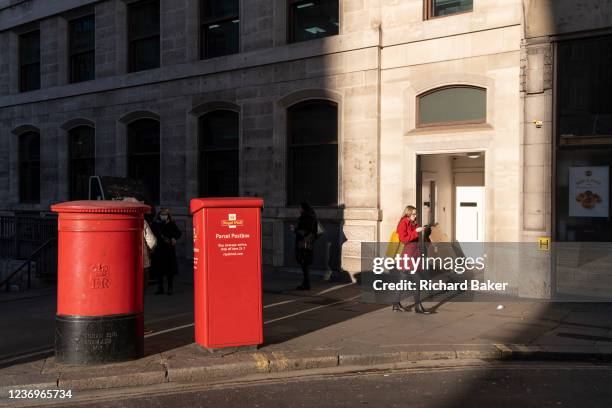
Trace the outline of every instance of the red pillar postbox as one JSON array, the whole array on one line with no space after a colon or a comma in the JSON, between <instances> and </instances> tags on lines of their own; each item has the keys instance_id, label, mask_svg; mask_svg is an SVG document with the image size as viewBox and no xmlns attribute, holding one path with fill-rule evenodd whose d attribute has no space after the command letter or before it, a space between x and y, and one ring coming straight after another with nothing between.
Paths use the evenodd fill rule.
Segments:
<instances>
[{"instance_id":1,"label":"red pillar postbox","mask_svg":"<svg viewBox=\"0 0 612 408\"><path fill-rule=\"evenodd\" d=\"M122 201L72 201L51 206L52 211L59 213L58 222L58 290L56 324L56 358L58 362L73 364L89 364L124 361L142 357L144 336L143 323L143 214L150 211L150 207L142 204Z\"/></svg>"},{"instance_id":2,"label":"red pillar postbox","mask_svg":"<svg viewBox=\"0 0 612 408\"><path fill-rule=\"evenodd\" d=\"M194 239L194 276L195 342L209 350L232 347L255 346L263 342L261 271L261 221L260 216L263 200L256 198L197 198L191 200L190 210L193 217Z\"/></svg>"}]
</instances>

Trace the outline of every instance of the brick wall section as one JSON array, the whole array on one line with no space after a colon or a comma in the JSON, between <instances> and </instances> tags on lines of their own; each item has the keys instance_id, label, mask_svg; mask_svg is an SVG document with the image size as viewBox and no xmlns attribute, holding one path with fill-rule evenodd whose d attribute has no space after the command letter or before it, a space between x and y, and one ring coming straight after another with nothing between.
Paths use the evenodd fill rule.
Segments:
<instances>
[{"instance_id":1,"label":"brick wall section","mask_svg":"<svg viewBox=\"0 0 612 408\"><path fill-rule=\"evenodd\" d=\"M41 78L41 88L47 88L59 85L60 69L59 35L58 28L58 17L47 19L40 21L40 44L41 64L40 68Z\"/></svg>"},{"instance_id":2,"label":"brick wall section","mask_svg":"<svg viewBox=\"0 0 612 408\"><path fill-rule=\"evenodd\" d=\"M9 64L11 60L10 55L9 32L0 33L0 95L5 95L9 94L10 74L9 68Z\"/></svg>"},{"instance_id":3,"label":"brick wall section","mask_svg":"<svg viewBox=\"0 0 612 408\"><path fill-rule=\"evenodd\" d=\"M120 63L125 63L125 58L119 54L126 50L121 40L126 38L125 32L121 32L125 23L121 24L121 19L126 20L125 8L125 4L120 4L120 0L112 0L98 3L95 5L95 24L96 46L95 54L96 62L96 78L102 78L108 76L112 76L122 72L120 68L125 69L125 66L120 67Z\"/></svg>"},{"instance_id":4,"label":"brick wall section","mask_svg":"<svg viewBox=\"0 0 612 408\"><path fill-rule=\"evenodd\" d=\"M162 0L160 3L160 12L163 17L161 23L161 65L168 65L189 62L188 53L187 34L190 37L198 33L188 32L186 29L188 16L197 15L197 8L190 8L193 2L189 0Z\"/></svg>"},{"instance_id":5,"label":"brick wall section","mask_svg":"<svg viewBox=\"0 0 612 408\"><path fill-rule=\"evenodd\" d=\"M2 197L2 202L6 203L10 202L10 160L6 160L10 157L10 142L11 136L8 132L10 124L10 120L0 120L0 127L3 137L0 137L0 157L2 158L0 161L0 197Z\"/></svg>"},{"instance_id":6,"label":"brick wall section","mask_svg":"<svg viewBox=\"0 0 612 408\"><path fill-rule=\"evenodd\" d=\"M240 20L242 40L241 48L243 52L272 47L274 40L274 12L272 0L241 0L241 13Z\"/></svg>"}]
</instances>

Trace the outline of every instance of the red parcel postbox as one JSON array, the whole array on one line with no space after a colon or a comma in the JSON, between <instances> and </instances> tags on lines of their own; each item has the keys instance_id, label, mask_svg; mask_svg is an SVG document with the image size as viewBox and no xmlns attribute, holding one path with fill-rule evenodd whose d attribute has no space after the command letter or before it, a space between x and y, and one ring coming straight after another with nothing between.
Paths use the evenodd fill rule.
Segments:
<instances>
[{"instance_id":1,"label":"red parcel postbox","mask_svg":"<svg viewBox=\"0 0 612 408\"><path fill-rule=\"evenodd\" d=\"M142 357L144 336L143 329L143 214L150 211L150 207L142 204L122 201L72 201L51 206L52 211L59 213L58 222L58 290L56 324L56 360L62 363L83 364L125 361Z\"/></svg>"},{"instance_id":2,"label":"red parcel postbox","mask_svg":"<svg viewBox=\"0 0 612 408\"><path fill-rule=\"evenodd\" d=\"M263 342L261 271L261 226L260 213L263 206L263 200L256 198L199 198L191 200L190 211L193 216L194 264L195 339L198 344L209 350L231 347L256 346Z\"/></svg>"}]
</instances>

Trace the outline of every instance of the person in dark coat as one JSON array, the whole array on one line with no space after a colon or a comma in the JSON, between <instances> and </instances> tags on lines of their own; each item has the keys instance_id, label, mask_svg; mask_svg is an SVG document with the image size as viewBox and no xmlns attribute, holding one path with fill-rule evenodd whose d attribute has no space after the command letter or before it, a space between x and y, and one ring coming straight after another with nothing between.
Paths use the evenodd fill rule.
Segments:
<instances>
[{"instance_id":1,"label":"person in dark coat","mask_svg":"<svg viewBox=\"0 0 612 408\"><path fill-rule=\"evenodd\" d=\"M299 207L300 215L297 226L291 225L290 228L295 234L295 256L302 269L303 277L303 283L296 288L298 290L310 290L309 267L312 263L313 259L313 250L314 242L317 237L317 226L318 226L316 214L313 208L308 203L302 202Z\"/></svg>"},{"instance_id":2,"label":"person in dark coat","mask_svg":"<svg viewBox=\"0 0 612 408\"><path fill-rule=\"evenodd\" d=\"M172 219L169 209L163 207L157 215L152 225L152 229L157 239L157 247L153 254L152 265L158 279L158 289L156 294L164 294L164 276L167 280L167 295L173 294L173 280L178 271L175 246L177 241L182 235L179 229Z\"/></svg>"}]
</instances>

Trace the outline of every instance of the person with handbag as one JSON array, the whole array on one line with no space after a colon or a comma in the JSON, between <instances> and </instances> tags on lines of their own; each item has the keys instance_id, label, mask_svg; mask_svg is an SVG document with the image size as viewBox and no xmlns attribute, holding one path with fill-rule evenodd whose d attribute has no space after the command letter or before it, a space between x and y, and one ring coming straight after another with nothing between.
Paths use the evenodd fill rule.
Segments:
<instances>
[{"instance_id":1,"label":"person with handbag","mask_svg":"<svg viewBox=\"0 0 612 408\"><path fill-rule=\"evenodd\" d=\"M299 208L300 214L297 225L298 226L290 225L291 230L295 233L295 256L302 269L303 277L303 281L301 285L297 286L296 290L310 290L310 285L309 268L312 263L314 254L314 242L319 234L319 225L315 211L308 203L302 202Z\"/></svg>"},{"instance_id":2,"label":"person with handbag","mask_svg":"<svg viewBox=\"0 0 612 408\"><path fill-rule=\"evenodd\" d=\"M419 242L419 234L428 228L419 226L417 221L418 213L416 207L409 205L405 209L397 227L397 233L399 237L399 241L404 245L401 253L402 257L406 256L410 259L416 259L421 256L421 252ZM423 270L421 265L417 267L410 261L408 270L416 279L416 288L414 294L415 305L414 312L421 314L431 314L422 304L420 296L420 280ZM408 311L399 301L393 304L393 311Z\"/></svg>"}]
</instances>

